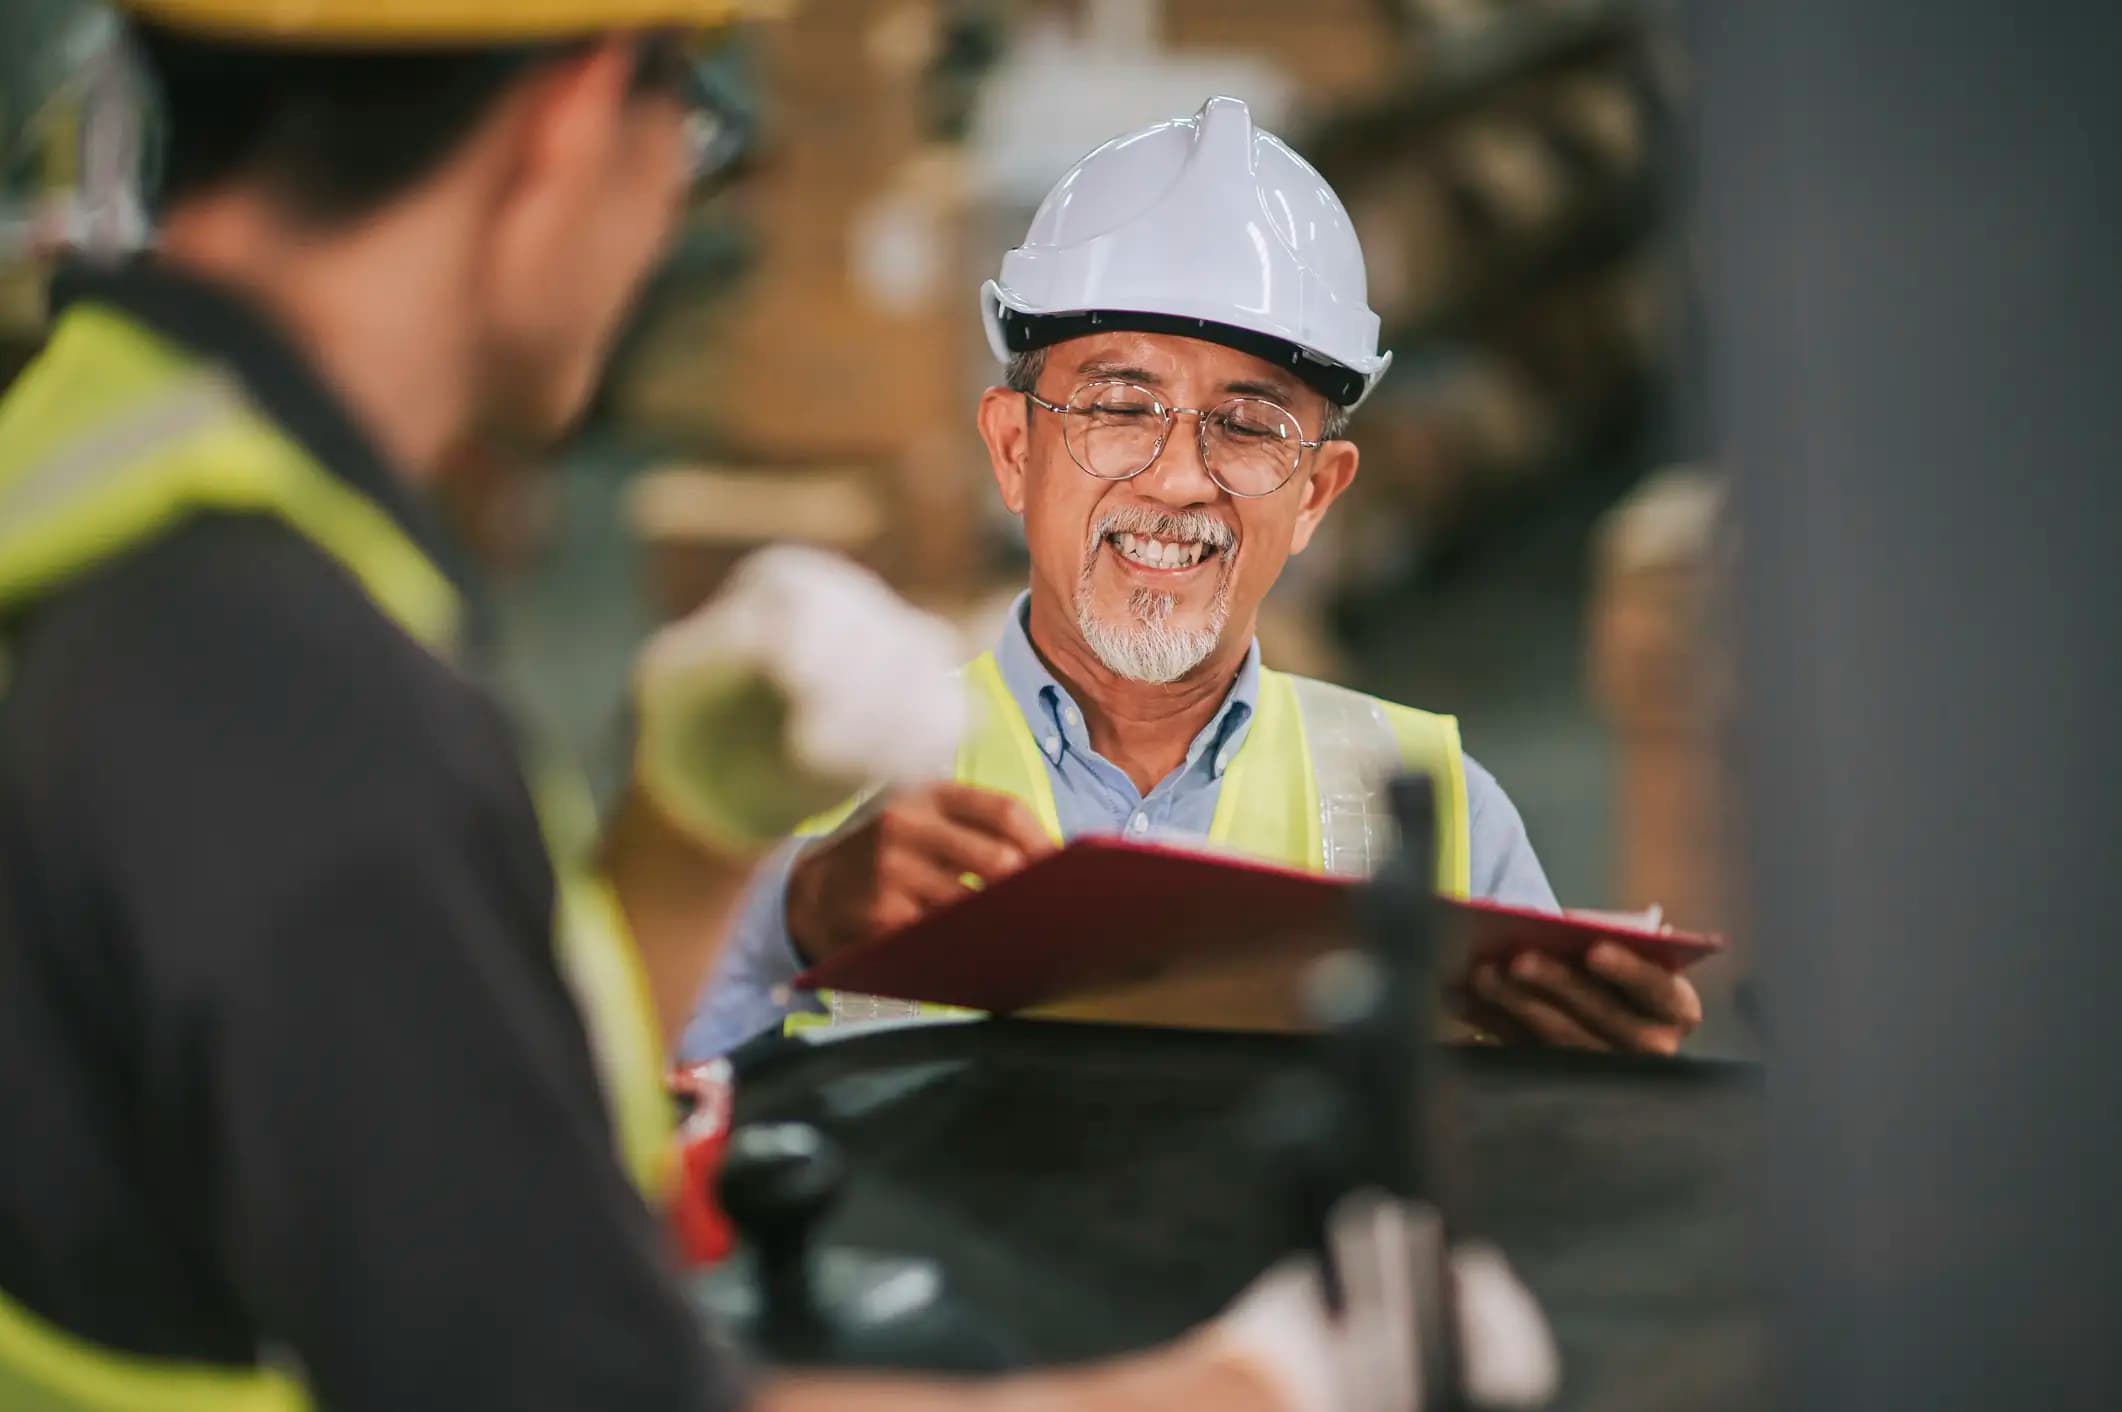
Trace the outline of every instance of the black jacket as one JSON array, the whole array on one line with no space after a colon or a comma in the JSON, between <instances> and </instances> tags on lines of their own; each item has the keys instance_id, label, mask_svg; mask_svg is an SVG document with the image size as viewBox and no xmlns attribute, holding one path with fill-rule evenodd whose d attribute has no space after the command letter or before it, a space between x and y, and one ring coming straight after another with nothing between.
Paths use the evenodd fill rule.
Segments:
<instances>
[{"instance_id":1,"label":"black jacket","mask_svg":"<svg viewBox=\"0 0 2122 1412\"><path fill-rule=\"evenodd\" d=\"M293 1356L327 1408L698 1408L730 1405L737 1391L678 1289L662 1233L619 1167L584 1030L553 959L553 881L507 722L461 663L443 663L400 632L332 560L276 522L202 517L4 624L13 670L0 703L0 1291L65 1330L116 1350L210 1363ZM145 266L66 280L57 297L110 303L234 371L258 403L327 467L378 501L447 566L448 545L295 349L255 313L223 293Z\"/></svg>"}]
</instances>

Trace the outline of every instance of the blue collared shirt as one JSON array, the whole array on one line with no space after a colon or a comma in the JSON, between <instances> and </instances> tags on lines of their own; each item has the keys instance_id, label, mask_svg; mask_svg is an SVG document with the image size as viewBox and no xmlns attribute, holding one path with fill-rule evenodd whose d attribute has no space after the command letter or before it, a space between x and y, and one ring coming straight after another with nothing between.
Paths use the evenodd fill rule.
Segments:
<instances>
[{"instance_id":1,"label":"blue collared shirt","mask_svg":"<svg viewBox=\"0 0 2122 1412\"><path fill-rule=\"evenodd\" d=\"M1029 594L1014 604L995 652L1001 676L1045 756L1063 837L1102 833L1140 838L1199 839L1208 834L1224 776L1253 722L1260 684L1259 645L1253 643L1223 704L1190 744L1183 763L1145 795L1122 770L1093 750L1081 710L1033 650L1026 628ZM748 893L727 950L681 1042L681 1055L693 1061L725 1052L796 1011L817 1009L808 997L790 994L790 984L803 967L788 937L784 904L790 870L802 844L793 840L767 859ZM1470 758L1466 760L1472 895L1519 906L1553 910L1556 902L1516 809L1491 774Z\"/></svg>"},{"instance_id":2,"label":"blue collared shirt","mask_svg":"<svg viewBox=\"0 0 2122 1412\"><path fill-rule=\"evenodd\" d=\"M1220 793L1220 781L1250 729L1258 700L1260 680L1259 647L1252 643L1221 707L1190 743L1182 764L1144 796L1124 771L1094 751L1081 710L1033 649L1026 628L1029 594L1015 603L994 654L1004 683L1032 729L1034 739L1047 760L1060 825L1065 839L1098 832L1140 838L1198 839L1207 836Z\"/></svg>"}]
</instances>

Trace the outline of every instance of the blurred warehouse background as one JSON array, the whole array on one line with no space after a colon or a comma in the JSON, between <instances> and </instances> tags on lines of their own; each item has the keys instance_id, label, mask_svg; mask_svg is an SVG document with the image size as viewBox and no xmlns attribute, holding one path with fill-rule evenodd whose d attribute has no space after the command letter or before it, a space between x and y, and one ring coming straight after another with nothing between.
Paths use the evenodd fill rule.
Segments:
<instances>
[{"instance_id":1,"label":"blurred warehouse background","mask_svg":"<svg viewBox=\"0 0 2122 1412\"><path fill-rule=\"evenodd\" d=\"M498 577L515 684L532 716L597 761L617 762L626 661L644 628L699 601L748 546L793 537L845 549L982 638L1023 577L1012 521L998 509L970 412L993 373L974 297L1058 174L1104 138L1230 92L1326 172L1358 221L1395 368L1353 424L1365 456L1359 486L1276 592L1262 633L1270 661L1462 716L1470 747L1510 788L1565 903L1664 908L1682 926L1729 923L1720 867L1719 655L1709 576L1719 550L1719 486L1702 470L1689 375L1699 366L1680 173L1689 81L1673 7L1643 0L799 0L785 23L763 28L722 57L726 83L755 109L760 143L746 180L693 212L682 244L644 303L592 420L547 476L525 477L499 457L453 510ZM85 0L6 0L0 40L0 379L37 346L50 254L71 240L139 238L138 202L99 192L98 172L154 162L154 135L99 121L88 95L108 85L110 17Z\"/></svg>"}]
</instances>

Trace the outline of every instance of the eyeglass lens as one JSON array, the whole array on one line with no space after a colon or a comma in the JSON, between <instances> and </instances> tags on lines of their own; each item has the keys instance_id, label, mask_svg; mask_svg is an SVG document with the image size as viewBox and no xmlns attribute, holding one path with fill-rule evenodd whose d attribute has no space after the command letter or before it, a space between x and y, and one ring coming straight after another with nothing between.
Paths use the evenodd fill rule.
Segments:
<instances>
[{"instance_id":1,"label":"eyeglass lens","mask_svg":"<svg viewBox=\"0 0 2122 1412\"><path fill-rule=\"evenodd\" d=\"M1081 386L1069 401L1065 422L1067 448L1082 470L1101 479L1126 479L1142 472L1154 461L1173 430L1175 412L1147 389L1129 383L1099 382ZM1278 489L1296 471L1301 451L1302 434L1290 412L1261 398L1232 398L1200 414L1199 442L1206 470L1219 485L1236 496L1260 496Z\"/></svg>"},{"instance_id":2,"label":"eyeglass lens","mask_svg":"<svg viewBox=\"0 0 2122 1412\"><path fill-rule=\"evenodd\" d=\"M710 182L727 168L734 155L733 129L728 120L719 112L709 107L695 107L687 114L686 127L687 153L691 178L697 184Z\"/></svg>"},{"instance_id":3,"label":"eyeglass lens","mask_svg":"<svg viewBox=\"0 0 2122 1412\"><path fill-rule=\"evenodd\" d=\"M725 104L701 59L667 37L645 39L637 52L636 85L643 89L667 94L685 106L686 173L695 187L709 186L733 164L744 146L744 128Z\"/></svg>"}]
</instances>

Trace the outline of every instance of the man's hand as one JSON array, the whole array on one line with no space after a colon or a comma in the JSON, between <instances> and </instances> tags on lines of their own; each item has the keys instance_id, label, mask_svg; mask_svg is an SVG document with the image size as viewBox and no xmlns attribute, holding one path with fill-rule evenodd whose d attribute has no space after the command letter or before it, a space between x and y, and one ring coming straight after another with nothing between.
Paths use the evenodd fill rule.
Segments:
<instances>
[{"instance_id":1,"label":"man's hand","mask_svg":"<svg viewBox=\"0 0 2122 1412\"><path fill-rule=\"evenodd\" d=\"M1439 1352L1418 1347L1418 1262L1437 1263L1440 1230L1432 1213L1370 1193L1360 1193L1337 1204L1324 1233L1340 1297L1330 1301L1320 1260L1310 1255L1288 1258L1261 1276L1220 1316L1170 1346L1117 1363L1076 1367L991 1381L942 1381L814 1374L766 1384L756 1399L757 1412L1147 1412L1151 1409L1212 1408L1219 1412L1432 1412L1423 1395L1423 1361ZM1490 1409L1533 1409L1547 1404L1560 1381L1558 1352L1541 1309L1498 1250L1483 1246L1460 1246L1448 1259L1458 1326L1460 1395L1448 1405Z\"/></svg>"},{"instance_id":2,"label":"man's hand","mask_svg":"<svg viewBox=\"0 0 2122 1412\"><path fill-rule=\"evenodd\" d=\"M1340 1297L1330 1302L1319 1261L1311 1256L1291 1257L1264 1274L1197 1338L1224 1350L1234 1363L1249 1364L1280 1392L1279 1403L1295 1412L1428 1412L1423 1394L1426 1360L1438 1358L1442 1350L1419 1347L1418 1299L1436 1295L1417 1279L1421 1266L1440 1263L1442 1231L1433 1211L1364 1191L1343 1199L1329 1216L1325 1236ZM1499 1251L1487 1246L1460 1246L1448 1258L1458 1330L1460 1397L1451 1404L1491 1408L1534 1408L1551 1399L1559 1378L1558 1356L1545 1317Z\"/></svg>"},{"instance_id":3,"label":"man's hand","mask_svg":"<svg viewBox=\"0 0 2122 1412\"><path fill-rule=\"evenodd\" d=\"M967 895L967 875L991 885L1056 848L1027 807L1011 796L956 783L930 783L894 793L838 835L806 850L792 867L787 897L788 931L800 955L815 963L849 946L906 925Z\"/></svg>"},{"instance_id":4,"label":"man's hand","mask_svg":"<svg viewBox=\"0 0 2122 1412\"><path fill-rule=\"evenodd\" d=\"M1673 1055L1703 1020L1699 995L1686 979L1607 940L1590 948L1580 965L1530 950L1512 959L1506 969L1490 962L1476 967L1467 982L1471 997L1484 1011L1478 1023L1504 1030L1508 1039L1551 1046Z\"/></svg>"}]
</instances>

